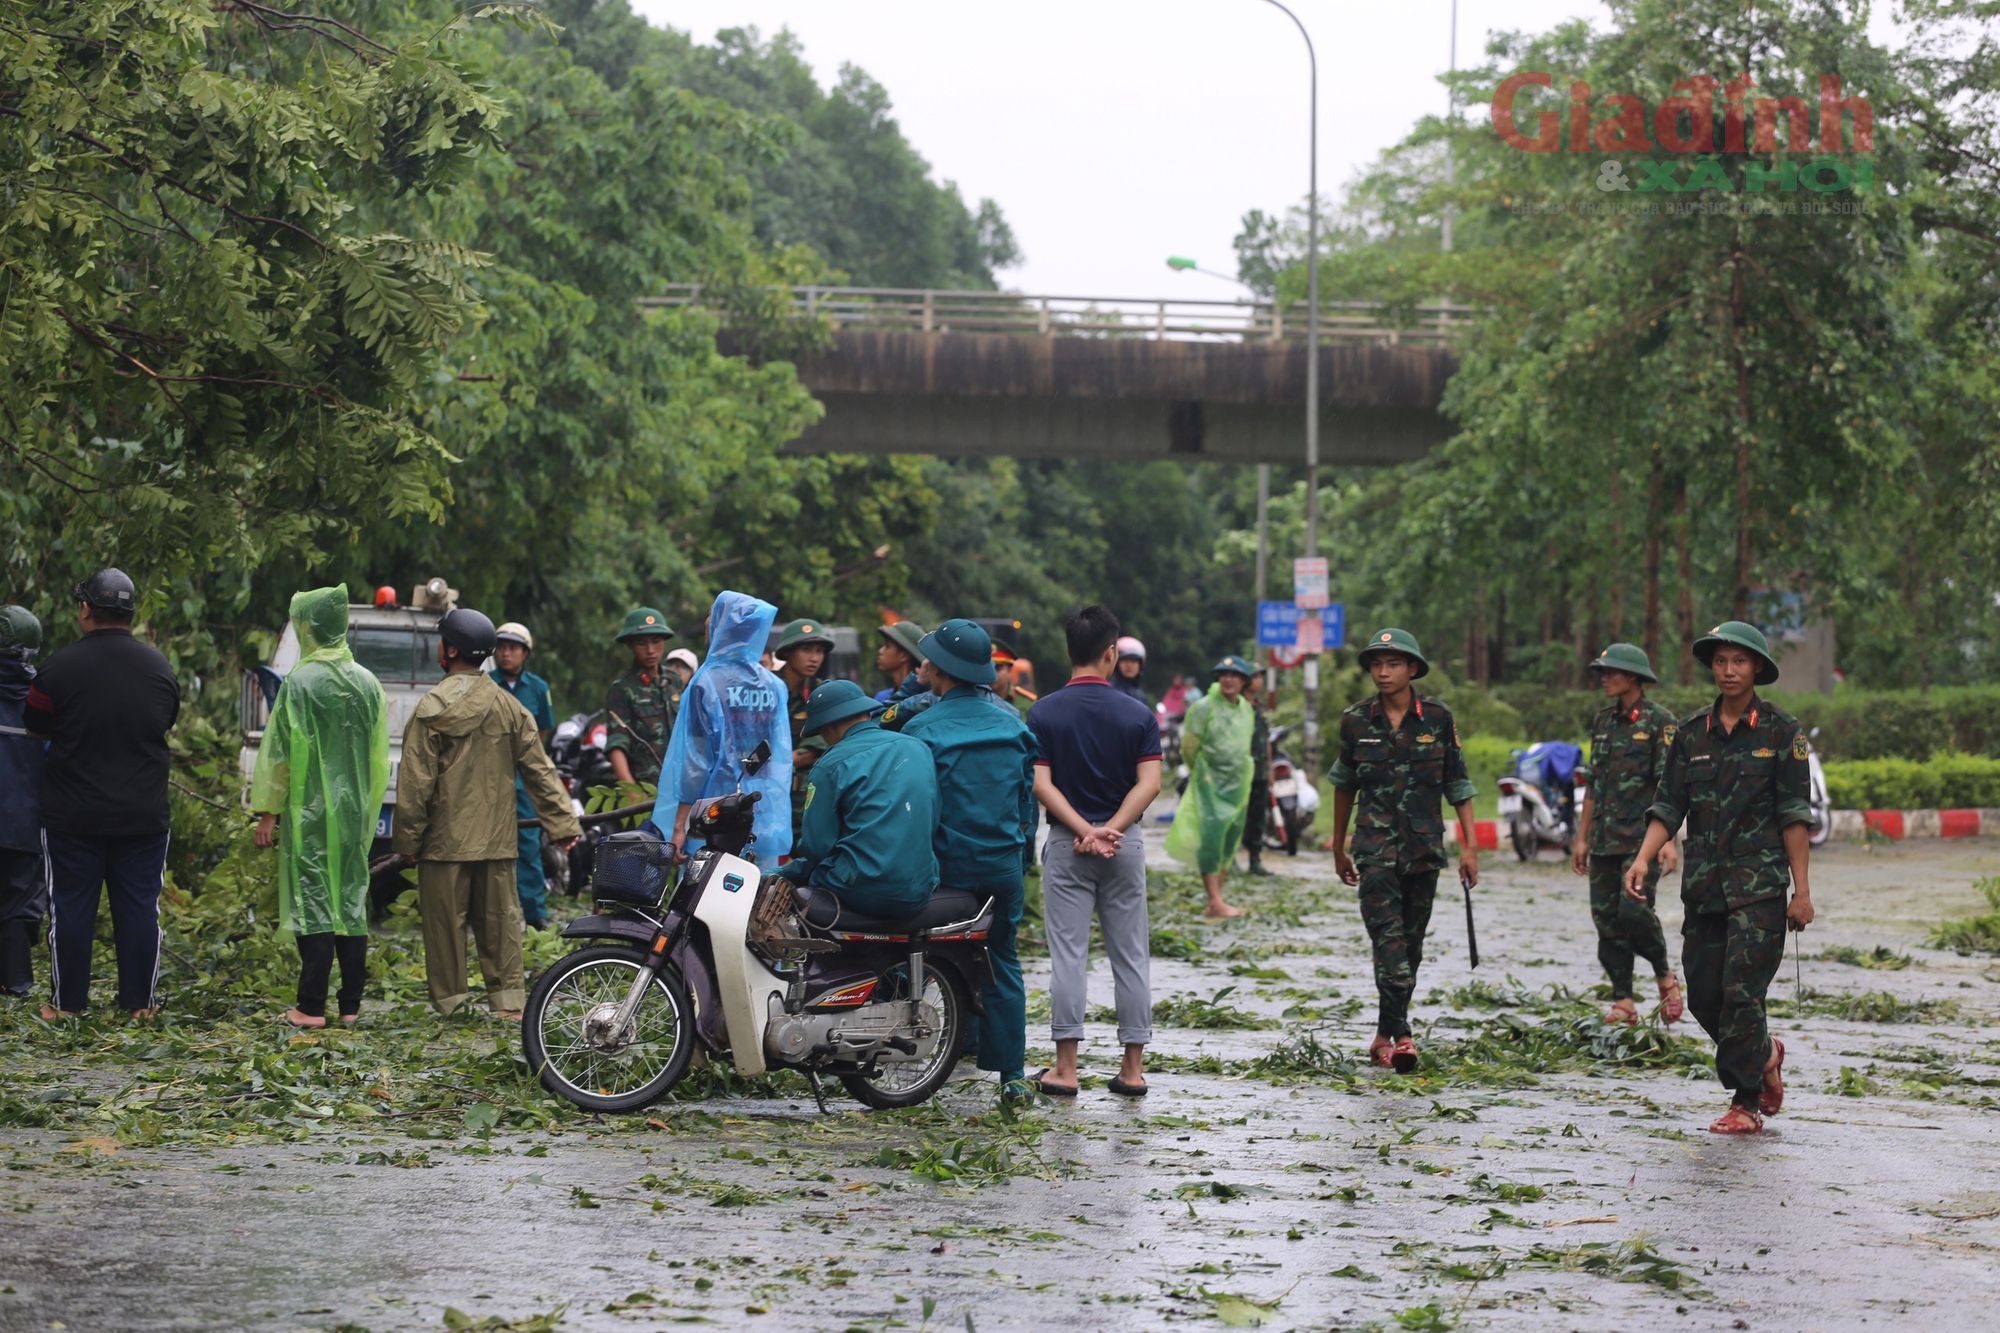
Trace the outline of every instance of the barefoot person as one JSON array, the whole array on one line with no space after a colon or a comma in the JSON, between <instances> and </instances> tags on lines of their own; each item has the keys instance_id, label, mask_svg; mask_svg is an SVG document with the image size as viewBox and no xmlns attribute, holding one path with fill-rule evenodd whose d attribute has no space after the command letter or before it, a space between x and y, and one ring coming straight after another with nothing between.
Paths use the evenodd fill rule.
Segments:
<instances>
[{"instance_id":1,"label":"barefoot person","mask_svg":"<svg viewBox=\"0 0 2000 1333\"><path fill-rule=\"evenodd\" d=\"M1377 696L1346 709L1340 720L1337 759L1328 776L1335 789L1333 840L1337 872L1345 883L1359 886L1360 907L1371 941L1379 997L1378 1032L1368 1050L1372 1063L1408 1074L1419 1060L1407 1017L1441 869L1447 866L1440 801L1454 805L1459 819L1459 874L1471 885L1479 881L1471 799L1474 795L1452 713L1441 702L1417 696L1411 684L1429 671L1414 635L1394 628L1379 630L1357 656L1377 687ZM1349 821L1358 803L1360 818L1351 852L1345 845Z\"/></svg>"},{"instance_id":2,"label":"barefoot person","mask_svg":"<svg viewBox=\"0 0 2000 1333\"><path fill-rule=\"evenodd\" d=\"M1655 859L1685 821L1688 829L1681 893L1685 910L1682 958L1688 974L1688 1007L1716 1044L1717 1077L1732 1093L1732 1105L1709 1129L1720 1134L1759 1134L1763 1116L1778 1112L1783 1102L1783 1044L1768 1035L1765 994L1782 960L1787 928L1801 930L1814 919L1807 874L1811 822L1807 739L1798 722L1756 695L1755 687L1779 678L1764 634L1747 623L1727 620L1692 645L1695 657L1710 668L1719 694L1717 701L1680 722L1648 818L1646 837L1625 877L1625 892L1634 900L1644 900Z\"/></svg>"},{"instance_id":3,"label":"barefoot person","mask_svg":"<svg viewBox=\"0 0 2000 1333\"><path fill-rule=\"evenodd\" d=\"M1231 654L1218 661L1212 669L1215 679L1208 693L1196 699L1187 709L1181 743L1182 758L1189 764L1189 780L1166 840L1167 855L1196 866L1202 877L1208 918L1232 918L1244 913L1223 899L1223 882L1242 840L1254 775L1252 745L1256 711L1243 695L1255 668L1242 658Z\"/></svg>"},{"instance_id":4,"label":"barefoot person","mask_svg":"<svg viewBox=\"0 0 2000 1333\"><path fill-rule=\"evenodd\" d=\"M367 970L369 855L390 773L386 698L378 678L355 662L348 645L348 590L345 584L297 593L290 603L290 618L298 639L301 659L280 688L260 744L251 787L251 809L261 815L254 834L258 847L279 846L279 917L281 928L294 932L301 965L296 1004L285 1016L296 1027L323 1028L332 966L338 956L341 979L336 1009L342 1023L357 1022Z\"/></svg>"},{"instance_id":5,"label":"barefoot person","mask_svg":"<svg viewBox=\"0 0 2000 1333\"><path fill-rule=\"evenodd\" d=\"M1613 643L1591 665L1611 703L1598 714L1592 725L1591 770L1572 851L1573 872L1588 876L1591 912L1598 937L1598 956L1611 985L1613 1002L1606 1023L1637 1024L1639 1017L1633 990L1634 955L1645 958L1655 973L1663 1018L1670 1023L1681 1019L1684 1007L1679 983L1668 962L1667 948L1654 904L1658 878L1678 866L1674 845L1667 842L1646 881L1642 900L1624 894L1624 873L1644 838L1647 816L1678 723L1673 713L1644 694L1645 684L1658 682L1645 652L1633 644Z\"/></svg>"}]
</instances>

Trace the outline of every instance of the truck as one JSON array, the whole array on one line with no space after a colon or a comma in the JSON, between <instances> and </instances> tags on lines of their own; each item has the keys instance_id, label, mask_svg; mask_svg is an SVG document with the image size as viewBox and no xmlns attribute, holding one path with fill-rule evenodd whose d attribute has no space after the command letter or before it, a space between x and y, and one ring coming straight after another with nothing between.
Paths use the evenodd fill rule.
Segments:
<instances>
[{"instance_id":1,"label":"truck","mask_svg":"<svg viewBox=\"0 0 2000 1333\"><path fill-rule=\"evenodd\" d=\"M438 665L438 622L456 605L457 593L443 578L432 578L414 589L409 608L397 606L392 590L381 589L374 604L350 604L347 642L356 662L376 676L385 690L390 744L390 776L371 851L371 863L379 863L389 857L403 734L420 700L444 674ZM265 726L283 680L298 663L301 651L295 628L288 621L269 664L246 670L242 675L239 765L245 806ZM398 873L387 871L372 878L371 897L378 911L406 886Z\"/></svg>"}]
</instances>

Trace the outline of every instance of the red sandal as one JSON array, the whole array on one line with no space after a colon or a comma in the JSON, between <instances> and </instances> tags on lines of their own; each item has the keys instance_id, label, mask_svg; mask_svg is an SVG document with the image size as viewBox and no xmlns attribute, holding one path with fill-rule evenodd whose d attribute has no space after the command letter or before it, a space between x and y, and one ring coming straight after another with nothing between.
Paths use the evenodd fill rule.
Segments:
<instances>
[{"instance_id":1,"label":"red sandal","mask_svg":"<svg viewBox=\"0 0 2000 1333\"><path fill-rule=\"evenodd\" d=\"M1663 1021L1670 1024L1680 1020L1685 1012L1684 1000L1677 975L1671 972L1657 981L1661 1002L1661 1012Z\"/></svg>"},{"instance_id":2,"label":"red sandal","mask_svg":"<svg viewBox=\"0 0 2000 1333\"><path fill-rule=\"evenodd\" d=\"M1418 1064L1418 1052L1411 1037L1404 1036L1397 1039L1392 1050L1391 1061L1394 1071L1403 1074L1408 1074L1414 1071Z\"/></svg>"},{"instance_id":3,"label":"red sandal","mask_svg":"<svg viewBox=\"0 0 2000 1333\"><path fill-rule=\"evenodd\" d=\"M1394 1041L1389 1037L1378 1034L1371 1043L1368 1049L1368 1057L1371 1064L1383 1068L1393 1068Z\"/></svg>"},{"instance_id":4,"label":"red sandal","mask_svg":"<svg viewBox=\"0 0 2000 1333\"><path fill-rule=\"evenodd\" d=\"M1721 1135L1744 1135L1761 1134L1763 1130L1763 1121L1761 1116L1744 1106L1733 1104L1729 1110L1709 1126L1709 1132Z\"/></svg>"},{"instance_id":5,"label":"red sandal","mask_svg":"<svg viewBox=\"0 0 2000 1333\"><path fill-rule=\"evenodd\" d=\"M1620 1025L1636 1026L1640 1022L1636 1004L1632 998L1626 997L1615 1001L1603 1020L1606 1025Z\"/></svg>"},{"instance_id":6,"label":"red sandal","mask_svg":"<svg viewBox=\"0 0 2000 1333\"><path fill-rule=\"evenodd\" d=\"M1773 1052L1764 1072L1763 1082L1759 1095L1759 1103L1762 1113L1767 1116L1779 1113L1784 1102L1784 1087L1782 1075L1785 1050L1782 1040L1772 1037L1771 1041Z\"/></svg>"}]
</instances>

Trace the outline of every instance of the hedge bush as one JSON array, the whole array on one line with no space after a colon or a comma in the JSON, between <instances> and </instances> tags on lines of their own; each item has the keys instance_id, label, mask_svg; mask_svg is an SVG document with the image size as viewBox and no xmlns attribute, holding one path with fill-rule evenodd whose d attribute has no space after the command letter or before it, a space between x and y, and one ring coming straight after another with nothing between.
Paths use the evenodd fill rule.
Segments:
<instances>
[{"instance_id":1,"label":"hedge bush","mask_svg":"<svg viewBox=\"0 0 2000 1333\"><path fill-rule=\"evenodd\" d=\"M2000 808L2000 759L1942 752L1921 763L1907 759L1889 758L1827 763L1825 769L1829 796L1836 809Z\"/></svg>"}]
</instances>

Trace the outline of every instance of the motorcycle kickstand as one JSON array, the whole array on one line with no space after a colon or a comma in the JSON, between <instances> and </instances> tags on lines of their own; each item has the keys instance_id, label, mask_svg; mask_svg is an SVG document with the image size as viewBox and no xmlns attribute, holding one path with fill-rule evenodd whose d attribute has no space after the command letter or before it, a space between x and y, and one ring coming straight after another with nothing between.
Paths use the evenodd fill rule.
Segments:
<instances>
[{"instance_id":1,"label":"motorcycle kickstand","mask_svg":"<svg viewBox=\"0 0 2000 1333\"><path fill-rule=\"evenodd\" d=\"M820 1113L827 1114L829 1110L817 1071L808 1069L805 1073L814 1096Z\"/></svg>"}]
</instances>

